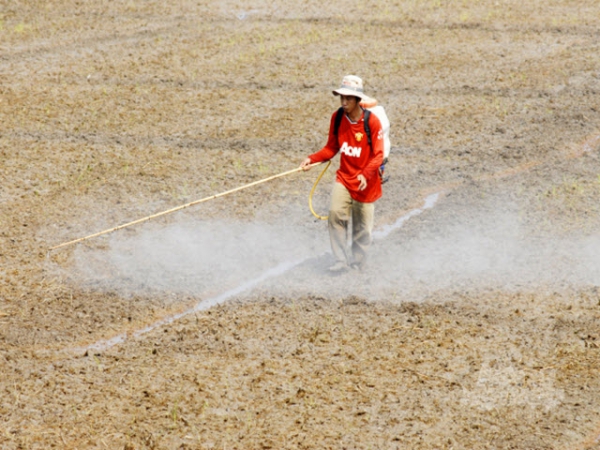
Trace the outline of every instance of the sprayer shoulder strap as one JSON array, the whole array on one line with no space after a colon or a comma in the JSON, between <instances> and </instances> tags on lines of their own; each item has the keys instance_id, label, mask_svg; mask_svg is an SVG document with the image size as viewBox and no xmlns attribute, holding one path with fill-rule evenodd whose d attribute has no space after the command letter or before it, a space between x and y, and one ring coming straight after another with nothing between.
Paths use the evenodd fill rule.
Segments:
<instances>
[{"instance_id":1,"label":"sprayer shoulder strap","mask_svg":"<svg viewBox=\"0 0 600 450\"><path fill-rule=\"evenodd\" d=\"M367 136L369 146L372 150L372 143L370 126L369 124L371 112L367 109L365 109L364 112L364 126L365 132Z\"/></svg>"},{"instance_id":2,"label":"sprayer shoulder strap","mask_svg":"<svg viewBox=\"0 0 600 450\"><path fill-rule=\"evenodd\" d=\"M364 113L364 126L365 132L367 136L369 147L372 148L371 132L369 123L371 111L365 108ZM334 123L334 135L337 137L340 125L344 114L344 110L340 107L337 111Z\"/></svg>"}]
</instances>

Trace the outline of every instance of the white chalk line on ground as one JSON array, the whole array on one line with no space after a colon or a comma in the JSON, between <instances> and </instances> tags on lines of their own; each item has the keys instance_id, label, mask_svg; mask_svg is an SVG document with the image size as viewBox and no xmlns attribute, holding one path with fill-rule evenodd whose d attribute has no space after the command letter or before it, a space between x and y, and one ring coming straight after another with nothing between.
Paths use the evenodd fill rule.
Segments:
<instances>
[{"instance_id":1,"label":"white chalk line on ground","mask_svg":"<svg viewBox=\"0 0 600 450\"><path fill-rule=\"evenodd\" d=\"M268 279L281 275L315 256L312 256L282 263L269 269L256 278L245 282L236 287L211 298L199 301L196 305L182 312L166 317L135 331L122 333L109 339L104 339L86 346L78 347L64 350L68 353L96 353L107 350L126 341L131 338L138 338L162 326L169 325L180 319L197 312L205 310L222 303L235 296L252 289ZM393 223L382 227L373 233L374 239L382 239L386 237L392 232L400 228L411 218L420 214L427 209L433 208L439 199L440 193L435 193L428 196L421 207L412 210L399 218Z\"/></svg>"}]
</instances>

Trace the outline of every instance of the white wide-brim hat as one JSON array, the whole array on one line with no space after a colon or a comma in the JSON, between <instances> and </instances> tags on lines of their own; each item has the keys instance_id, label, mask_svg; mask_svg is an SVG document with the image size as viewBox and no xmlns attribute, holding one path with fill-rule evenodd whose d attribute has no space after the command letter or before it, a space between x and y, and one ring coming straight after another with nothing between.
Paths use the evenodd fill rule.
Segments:
<instances>
[{"instance_id":1,"label":"white wide-brim hat","mask_svg":"<svg viewBox=\"0 0 600 450\"><path fill-rule=\"evenodd\" d=\"M352 75L348 75L343 78L342 83L339 89L333 91L333 94L336 95L353 96L362 99L369 98L364 94L363 83L361 78L357 76Z\"/></svg>"}]
</instances>

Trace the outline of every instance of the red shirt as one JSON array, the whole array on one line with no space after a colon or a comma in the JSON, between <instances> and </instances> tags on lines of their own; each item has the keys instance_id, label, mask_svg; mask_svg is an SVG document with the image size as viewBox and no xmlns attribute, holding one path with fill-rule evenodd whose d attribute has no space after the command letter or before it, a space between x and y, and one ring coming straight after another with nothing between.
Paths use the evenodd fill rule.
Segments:
<instances>
[{"instance_id":1,"label":"red shirt","mask_svg":"<svg viewBox=\"0 0 600 450\"><path fill-rule=\"evenodd\" d=\"M352 123L344 113L338 132L337 139L334 133L334 123L337 110L331 118L328 140L326 146L309 157L313 163L331 160L340 151L340 166L336 174L336 181L344 185L354 200L365 203L374 202L382 196L382 188L378 170L382 163L384 154L383 133L380 121L375 114L371 113L369 122L372 140L372 148L370 148L364 127L364 112L357 123ZM361 173L366 177L367 187L362 191L358 190L360 182L357 178Z\"/></svg>"}]
</instances>

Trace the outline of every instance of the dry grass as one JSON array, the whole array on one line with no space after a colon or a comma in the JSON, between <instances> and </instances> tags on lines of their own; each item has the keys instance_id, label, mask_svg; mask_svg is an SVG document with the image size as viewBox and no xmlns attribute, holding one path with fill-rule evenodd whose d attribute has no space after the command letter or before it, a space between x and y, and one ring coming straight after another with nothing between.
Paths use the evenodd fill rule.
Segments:
<instances>
[{"instance_id":1,"label":"dry grass","mask_svg":"<svg viewBox=\"0 0 600 450\"><path fill-rule=\"evenodd\" d=\"M356 72L365 78L368 91L382 101L393 124L390 182L378 206L378 224L391 223L432 192L444 191L439 205L409 222L380 246L376 258L401 255L415 243L443 243L449 226L469 217L474 230L510 209L525 237L550 249L556 242L592 242L600 222L597 148L600 120L595 100L600 88L596 62L598 6L586 1L414 1L322 4L211 2L108 1L86 2L62 0L51 4L37 1L0 2L0 333L0 448L243 449L279 448L416 449L592 449L598 447L599 296L594 282L574 283L572 272L589 270L556 258L552 280L492 282L480 275L454 280L449 269L436 271L441 288L422 284L415 266L332 279L321 274L326 258L317 257L231 301L137 336L136 332L236 286L235 273L222 281L218 267L203 267L200 292L161 290L127 280L135 289L124 294L112 281L124 276L108 258L116 242L101 238L84 246L48 253L48 247L294 168L309 153L322 146L335 101L328 93L345 73ZM317 239L326 230L312 220L306 204L314 170L156 221L150 231L185 221L264 222L302 228ZM122 334L125 342L101 351L67 352ZM327 204L328 175L317 200L321 209ZM122 232L119 243L143 234L138 228ZM91 281L80 276L83 270L99 270Z\"/></svg>"}]
</instances>

